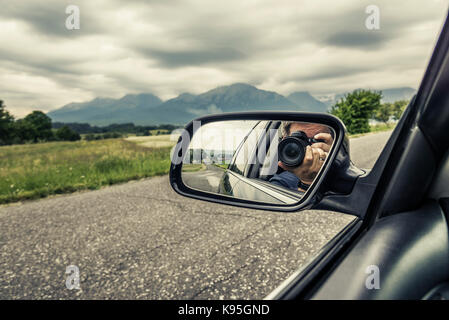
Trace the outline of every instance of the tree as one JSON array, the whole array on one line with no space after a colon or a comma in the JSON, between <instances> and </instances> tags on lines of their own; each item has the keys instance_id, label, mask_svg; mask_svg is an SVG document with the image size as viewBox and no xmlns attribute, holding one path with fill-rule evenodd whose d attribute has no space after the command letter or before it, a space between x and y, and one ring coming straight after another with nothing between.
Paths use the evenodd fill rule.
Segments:
<instances>
[{"instance_id":1,"label":"tree","mask_svg":"<svg viewBox=\"0 0 449 320\"><path fill-rule=\"evenodd\" d=\"M86 141L90 141L95 140L95 135L91 133L87 134L84 138Z\"/></svg>"},{"instance_id":2,"label":"tree","mask_svg":"<svg viewBox=\"0 0 449 320\"><path fill-rule=\"evenodd\" d=\"M394 120L399 120L401 117L405 109L409 103L409 101L405 100L401 100L394 102L392 106L392 113L391 111Z\"/></svg>"},{"instance_id":3,"label":"tree","mask_svg":"<svg viewBox=\"0 0 449 320\"><path fill-rule=\"evenodd\" d=\"M81 139L81 137L78 133L67 126L63 126L56 131L56 135L55 133L57 139L63 141L76 141Z\"/></svg>"},{"instance_id":4,"label":"tree","mask_svg":"<svg viewBox=\"0 0 449 320\"><path fill-rule=\"evenodd\" d=\"M21 144L23 143L35 141L36 133L36 131L32 124L28 122L23 119L18 119L20 120L15 121L13 125L13 134L12 143L17 144Z\"/></svg>"},{"instance_id":5,"label":"tree","mask_svg":"<svg viewBox=\"0 0 449 320\"><path fill-rule=\"evenodd\" d=\"M392 104L390 103L383 103L385 104L380 104L380 105L374 114L374 119L378 121L383 122L387 125L391 115L392 115Z\"/></svg>"},{"instance_id":6,"label":"tree","mask_svg":"<svg viewBox=\"0 0 449 320\"><path fill-rule=\"evenodd\" d=\"M46 141L51 139L53 135L51 118L50 118L41 111L34 111L23 119L28 123L29 123L34 130L34 142L41 140Z\"/></svg>"},{"instance_id":7,"label":"tree","mask_svg":"<svg viewBox=\"0 0 449 320\"><path fill-rule=\"evenodd\" d=\"M368 90L363 90L359 89L347 94L331 108L331 113L341 119L345 125L349 133L353 134L358 133L370 132L369 119L373 117L374 112L379 108L382 96L381 92Z\"/></svg>"},{"instance_id":8,"label":"tree","mask_svg":"<svg viewBox=\"0 0 449 320\"><path fill-rule=\"evenodd\" d=\"M0 100L0 145L10 144L13 134L12 130L13 132L14 117L6 110L5 105L4 105L2 100Z\"/></svg>"}]
</instances>

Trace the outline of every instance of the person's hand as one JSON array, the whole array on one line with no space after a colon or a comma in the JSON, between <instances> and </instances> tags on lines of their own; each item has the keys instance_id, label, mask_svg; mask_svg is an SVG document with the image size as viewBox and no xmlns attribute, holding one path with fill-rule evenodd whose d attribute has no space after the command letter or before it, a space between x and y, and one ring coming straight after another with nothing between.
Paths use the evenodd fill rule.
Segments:
<instances>
[{"instance_id":1,"label":"person's hand","mask_svg":"<svg viewBox=\"0 0 449 320\"><path fill-rule=\"evenodd\" d=\"M278 165L285 170L293 173L304 183L310 185L313 181L317 174L321 168L326 158L327 154L324 150L318 147L314 148L310 146L307 146L305 155L303 161L301 165L297 167L290 167L279 161Z\"/></svg>"},{"instance_id":2,"label":"person's hand","mask_svg":"<svg viewBox=\"0 0 449 320\"><path fill-rule=\"evenodd\" d=\"M326 152L326 157L332 145L333 141L333 139L331 135L327 133L319 133L313 137L315 138L313 139L320 140L324 140L324 142L318 142L311 145L313 149L314 148L319 148Z\"/></svg>"}]
</instances>

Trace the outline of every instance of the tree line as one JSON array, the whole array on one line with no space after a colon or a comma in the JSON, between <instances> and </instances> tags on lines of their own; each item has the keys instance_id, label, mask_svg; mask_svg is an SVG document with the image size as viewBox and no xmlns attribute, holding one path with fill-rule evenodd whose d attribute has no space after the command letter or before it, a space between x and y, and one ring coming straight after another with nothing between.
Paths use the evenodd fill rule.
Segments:
<instances>
[{"instance_id":1,"label":"tree line","mask_svg":"<svg viewBox=\"0 0 449 320\"><path fill-rule=\"evenodd\" d=\"M52 122L51 118L41 111L33 111L22 119L16 119L7 111L3 101L0 99L0 145L5 145L42 142L57 141L76 141L81 139L81 134L85 134L84 139L88 141L121 137L125 134L135 134L141 136L150 136L152 129L156 135L161 134L175 130L178 126L167 124L148 126L137 126L132 123L116 124L101 127L99 126L92 126L87 123L70 123Z\"/></svg>"},{"instance_id":2,"label":"tree line","mask_svg":"<svg viewBox=\"0 0 449 320\"><path fill-rule=\"evenodd\" d=\"M373 119L388 125L390 120L399 120L402 114L410 101L404 100L400 100L393 103L381 103L382 95L382 91L377 91L359 89L347 94L331 108L330 113L336 116L342 120L350 134L366 133L370 132L371 128L369 124L370 119Z\"/></svg>"},{"instance_id":3,"label":"tree line","mask_svg":"<svg viewBox=\"0 0 449 320\"><path fill-rule=\"evenodd\" d=\"M30 143L53 141L74 141L82 139L79 134L67 126L63 126L56 130L52 130L52 120L47 115L40 111L34 111L32 112L22 119L15 120L13 116L8 112L2 100L0 100L0 145L4 145Z\"/></svg>"},{"instance_id":4,"label":"tree line","mask_svg":"<svg viewBox=\"0 0 449 320\"><path fill-rule=\"evenodd\" d=\"M166 130L170 132L180 127L174 125L166 124L147 126L134 125L134 123L112 124L105 126L93 126L87 123L71 123L53 122L53 128L58 129L63 126L67 126L73 130L80 134L88 134L111 133L132 133L138 135L151 135L150 131L154 130L162 132Z\"/></svg>"}]
</instances>

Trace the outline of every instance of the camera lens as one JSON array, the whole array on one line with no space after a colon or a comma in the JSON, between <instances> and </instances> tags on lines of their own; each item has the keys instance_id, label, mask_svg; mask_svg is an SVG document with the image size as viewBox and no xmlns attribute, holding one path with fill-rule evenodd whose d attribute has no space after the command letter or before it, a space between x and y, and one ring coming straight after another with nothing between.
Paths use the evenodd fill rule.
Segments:
<instances>
[{"instance_id":1,"label":"camera lens","mask_svg":"<svg viewBox=\"0 0 449 320\"><path fill-rule=\"evenodd\" d=\"M305 154L306 142L303 141L297 138L291 137L287 137L279 143L278 154L279 160L283 162L286 166L296 167L302 164Z\"/></svg>"}]
</instances>

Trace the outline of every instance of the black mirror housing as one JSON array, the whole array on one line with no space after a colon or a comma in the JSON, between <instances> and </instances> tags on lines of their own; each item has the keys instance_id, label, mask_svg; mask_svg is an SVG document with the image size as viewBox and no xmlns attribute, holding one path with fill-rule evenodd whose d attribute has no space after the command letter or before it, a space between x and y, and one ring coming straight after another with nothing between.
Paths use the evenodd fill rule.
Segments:
<instances>
[{"instance_id":1,"label":"black mirror housing","mask_svg":"<svg viewBox=\"0 0 449 320\"><path fill-rule=\"evenodd\" d=\"M206 116L191 121L185 128L173 150L169 176L171 186L178 194L196 199L248 208L264 210L289 212L314 208L327 194L349 194L359 176L365 173L351 164L349 152L349 141L344 124L339 119L332 115L324 113L292 112L263 112L226 113ZM182 171L183 162L178 160L184 157L191 139L198 129L198 122L201 126L220 121L232 121L234 120L281 121L308 122L325 125L333 129L334 133L334 141L322 168L304 195L298 202L291 204L279 204L263 203L251 200L235 198L222 194L204 192L190 187L183 182Z\"/></svg>"}]
</instances>

